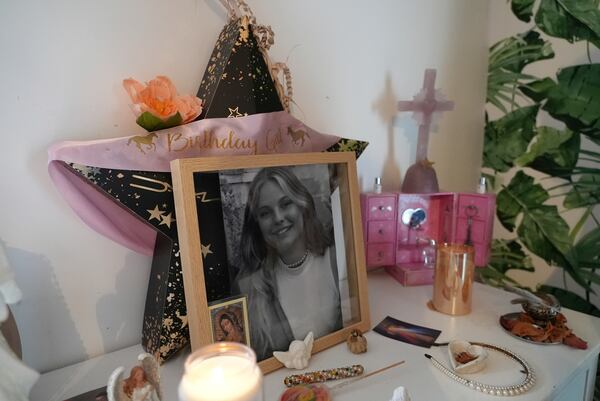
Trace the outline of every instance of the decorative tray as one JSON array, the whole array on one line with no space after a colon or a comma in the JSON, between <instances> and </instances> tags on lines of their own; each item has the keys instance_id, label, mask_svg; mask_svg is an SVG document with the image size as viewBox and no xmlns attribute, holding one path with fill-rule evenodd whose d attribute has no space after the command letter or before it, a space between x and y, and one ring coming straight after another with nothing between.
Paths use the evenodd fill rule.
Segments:
<instances>
[{"instance_id":1,"label":"decorative tray","mask_svg":"<svg viewBox=\"0 0 600 401\"><path fill-rule=\"evenodd\" d=\"M514 323L520 321L521 313L517 312L513 313L509 313L501 316L499 322L503 329L510 335L524 341L531 343L543 345L551 345L562 344L562 341L552 341L548 338L543 341L535 341L532 337L525 335L521 336L514 333L510 329ZM535 329L541 330L545 330L544 326L533 323L530 325Z\"/></svg>"}]
</instances>

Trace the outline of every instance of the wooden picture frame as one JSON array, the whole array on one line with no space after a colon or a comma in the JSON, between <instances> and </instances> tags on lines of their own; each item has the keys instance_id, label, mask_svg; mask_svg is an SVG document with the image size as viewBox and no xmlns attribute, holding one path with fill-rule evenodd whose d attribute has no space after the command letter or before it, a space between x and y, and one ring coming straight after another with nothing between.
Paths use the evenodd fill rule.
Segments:
<instances>
[{"instance_id":1,"label":"wooden picture frame","mask_svg":"<svg viewBox=\"0 0 600 401\"><path fill-rule=\"evenodd\" d=\"M301 196L291 192L283 207L301 208L301 231L306 250L298 266L317 275L328 275L326 279L313 280L316 287L331 283L327 291L308 286L308 291L329 296L321 303L330 307L309 308L305 311L307 316L316 316L315 331L323 333L314 337L313 354L344 341L354 328L364 332L370 329L366 271L355 155L351 152L312 153L178 159L171 162L172 177L189 328L192 350L213 342L208 307L220 294L215 288L229 277L229 295L224 291L223 299L235 296L248 296L248 305L257 304L262 300L248 283L254 283L256 277L267 276L266 272L295 269L295 264L285 265L289 253L283 254L289 241L296 229L295 223L276 231L276 237L268 228L253 237L247 236L246 224L240 224L238 203L245 205L244 218L249 214L264 223L272 211L260 195L253 196L254 202L248 201L248 195L259 176L283 170L291 172L312 199L313 218L331 240L321 251L313 251L307 241L309 229L308 207ZM306 318L292 312L295 307L293 292L282 290L275 303L283 317L274 327L282 327L284 333L300 333L314 322L301 322ZM207 261L214 257L222 257L222 251L217 252L218 244L205 244L201 239L201 231L208 237L229 229L229 244L226 267L229 275L212 282L215 268L223 269L223 263L212 265ZM239 262L249 260L233 255L240 249L248 247L249 238L254 242L257 236L267 244L263 248L280 252L279 257L266 257L249 268L250 264ZM258 356L259 364L264 374L284 366L273 357L270 348L251 336L250 341ZM253 314L250 306L249 330L267 327L258 321L268 314L263 311ZM203 213L204 207L220 205L222 212L221 226L213 217L219 213ZM271 273L278 282L271 287L284 288L286 282L281 273ZM289 342L282 346L283 337L270 332L281 344L274 350L287 351ZM233 215L237 209L237 224L225 224L226 216ZM218 190L207 190L201 184L217 181ZM230 203L232 188L246 195L246 199L241 195ZM333 311L334 315L324 316L322 310ZM279 210L280 201L276 200L272 208ZM309 296L301 305L308 305L313 297ZM254 212L256 208L262 211L258 214ZM320 268L326 264L330 269Z\"/></svg>"}]
</instances>

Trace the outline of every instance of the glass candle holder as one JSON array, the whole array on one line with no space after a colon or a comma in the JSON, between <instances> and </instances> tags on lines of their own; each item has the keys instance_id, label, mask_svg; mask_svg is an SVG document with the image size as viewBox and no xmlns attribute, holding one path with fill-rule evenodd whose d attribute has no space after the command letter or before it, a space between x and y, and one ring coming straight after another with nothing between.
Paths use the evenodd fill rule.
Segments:
<instances>
[{"instance_id":1,"label":"glass candle holder","mask_svg":"<svg viewBox=\"0 0 600 401\"><path fill-rule=\"evenodd\" d=\"M224 342L218 342L201 348L190 355L185 362L185 371L180 383L178 392L180 401L263 401L262 373L256 361L256 355L252 349L240 343Z\"/></svg>"},{"instance_id":2,"label":"glass candle holder","mask_svg":"<svg viewBox=\"0 0 600 401\"><path fill-rule=\"evenodd\" d=\"M472 289L474 274L474 249L471 245L457 244L440 244L437 248L433 290L433 305L437 311L451 315L464 315L470 313L472 301Z\"/></svg>"}]
</instances>

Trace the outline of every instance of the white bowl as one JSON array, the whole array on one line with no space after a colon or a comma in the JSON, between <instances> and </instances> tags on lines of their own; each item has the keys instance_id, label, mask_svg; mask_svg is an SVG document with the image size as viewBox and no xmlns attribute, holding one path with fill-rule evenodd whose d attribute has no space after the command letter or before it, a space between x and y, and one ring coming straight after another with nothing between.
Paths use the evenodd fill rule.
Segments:
<instances>
[{"instance_id":1,"label":"white bowl","mask_svg":"<svg viewBox=\"0 0 600 401\"><path fill-rule=\"evenodd\" d=\"M477 345L473 345L466 341L462 340L457 340L449 342L448 351L451 365L453 370L458 373L475 373L485 368L488 352L482 347ZM455 356L463 352L466 352L472 356L476 356L476 359L464 364L457 361Z\"/></svg>"}]
</instances>

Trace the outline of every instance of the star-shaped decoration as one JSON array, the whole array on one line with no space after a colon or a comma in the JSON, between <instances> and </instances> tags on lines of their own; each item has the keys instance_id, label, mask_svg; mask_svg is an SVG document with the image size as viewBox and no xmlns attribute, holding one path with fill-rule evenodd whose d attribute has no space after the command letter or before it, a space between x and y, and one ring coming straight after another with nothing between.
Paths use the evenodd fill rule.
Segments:
<instances>
[{"instance_id":1,"label":"star-shaped decoration","mask_svg":"<svg viewBox=\"0 0 600 401\"><path fill-rule=\"evenodd\" d=\"M157 204L154 209L147 209L147 212L150 213L150 217L148 219L149 221L155 219L159 221L161 221L163 216L162 216L164 212L160 211L160 210Z\"/></svg>"},{"instance_id":2,"label":"star-shaped decoration","mask_svg":"<svg viewBox=\"0 0 600 401\"><path fill-rule=\"evenodd\" d=\"M162 220L160 224L158 225L167 225L168 229L169 228L171 227L171 223L175 221L175 220L172 216L171 218L171 213L166 214L168 215L161 216Z\"/></svg>"},{"instance_id":3,"label":"star-shaped decoration","mask_svg":"<svg viewBox=\"0 0 600 401\"><path fill-rule=\"evenodd\" d=\"M205 257L209 254L213 254L212 250L210 249L211 245L211 244L206 245L202 244L201 245L201 252L203 256L203 258L207 258Z\"/></svg>"},{"instance_id":4,"label":"star-shaped decoration","mask_svg":"<svg viewBox=\"0 0 600 401\"><path fill-rule=\"evenodd\" d=\"M181 327L182 329L187 326L188 322L188 318L187 315L181 315L179 311L176 311L176 316L180 319L181 323Z\"/></svg>"},{"instance_id":5,"label":"star-shaped decoration","mask_svg":"<svg viewBox=\"0 0 600 401\"><path fill-rule=\"evenodd\" d=\"M232 108L228 108L230 114L226 117L229 118L243 117L244 115L239 112L239 105L238 107Z\"/></svg>"}]
</instances>

